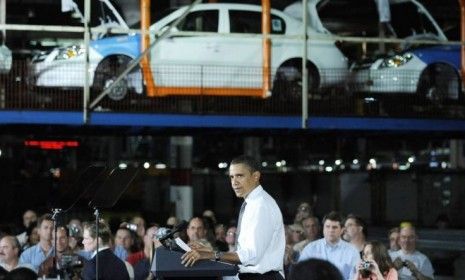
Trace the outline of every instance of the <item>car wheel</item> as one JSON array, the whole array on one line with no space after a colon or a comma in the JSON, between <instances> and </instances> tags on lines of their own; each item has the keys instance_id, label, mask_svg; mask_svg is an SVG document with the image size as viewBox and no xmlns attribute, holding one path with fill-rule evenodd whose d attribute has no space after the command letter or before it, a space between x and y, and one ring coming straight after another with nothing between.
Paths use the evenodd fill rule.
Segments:
<instances>
[{"instance_id":1,"label":"car wheel","mask_svg":"<svg viewBox=\"0 0 465 280\"><path fill-rule=\"evenodd\" d=\"M131 60L131 58L124 56L116 56L107 58L100 63L97 68L95 72L94 83L94 87L97 91L101 92L113 85L111 89L108 94L108 98L114 101L119 101L124 99L127 95L129 91L128 81L126 77L118 81L118 83L114 85L113 84L122 71L125 69Z\"/></svg>"},{"instance_id":2,"label":"car wheel","mask_svg":"<svg viewBox=\"0 0 465 280\"><path fill-rule=\"evenodd\" d=\"M302 72L301 67L292 65L290 66L282 66L278 69L274 83L273 90L273 98L279 101L296 102L301 102L302 86ZM319 77L317 69L312 65L308 67L308 94L312 94L318 89L319 83Z\"/></svg>"},{"instance_id":3,"label":"car wheel","mask_svg":"<svg viewBox=\"0 0 465 280\"><path fill-rule=\"evenodd\" d=\"M454 100L459 101L461 97L461 90L460 79L453 67L445 64L437 64L431 66L424 70L420 77L417 92L421 98L426 100L434 104L439 105L444 104L445 101L450 100Z\"/></svg>"}]
</instances>

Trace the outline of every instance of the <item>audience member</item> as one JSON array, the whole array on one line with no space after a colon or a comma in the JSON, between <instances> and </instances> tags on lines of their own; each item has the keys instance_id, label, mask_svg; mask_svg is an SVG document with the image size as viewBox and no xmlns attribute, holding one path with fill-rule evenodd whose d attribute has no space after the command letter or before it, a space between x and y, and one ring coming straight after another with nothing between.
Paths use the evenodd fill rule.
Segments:
<instances>
[{"instance_id":1,"label":"audience member","mask_svg":"<svg viewBox=\"0 0 465 280\"><path fill-rule=\"evenodd\" d=\"M82 273L82 279L85 280L93 279L108 280L129 280L129 275L128 270L124 262L120 259L111 251L109 247L111 240L111 232L109 226L103 222L99 222L99 229L97 234L97 227L95 223L89 224L84 228L83 239L84 250L92 253L92 257L90 261L85 262ZM99 274L97 279L96 275L96 259L98 256L98 270ZM99 248L97 253L97 237Z\"/></svg>"},{"instance_id":2,"label":"audience member","mask_svg":"<svg viewBox=\"0 0 465 280\"><path fill-rule=\"evenodd\" d=\"M363 250L363 261L359 262L354 279L355 280L367 279L370 280L398 280L398 275L397 271L394 267L387 250L385 246L381 242L375 241L370 241L372 242L367 242Z\"/></svg>"},{"instance_id":3,"label":"audience member","mask_svg":"<svg viewBox=\"0 0 465 280\"><path fill-rule=\"evenodd\" d=\"M393 227L395 228L390 229L388 234L389 244L389 253L395 252L396 251L400 249L399 240L400 235L400 231L398 227Z\"/></svg>"},{"instance_id":4,"label":"audience member","mask_svg":"<svg viewBox=\"0 0 465 280\"><path fill-rule=\"evenodd\" d=\"M152 262L155 249L163 245L156 239L156 235L159 227L157 226L152 226L146 230L146 234L144 236L144 246L143 250L132 254L128 258L128 262L133 266L134 270L135 280L143 280L147 279L150 275L150 270Z\"/></svg>"},{"instance_id":5,"label":"audience member","mask_svg":"<svg viewBox=\"0 0 465 280\"><path fill-rule=\"evenodd\" d=\"M27 267L32 269L32 266L26 265L20 265L19 262L20 246L19 242L15 236L6 235L0 239L0 266L7 272L12 270L18 267Z\"/></svg>"},{"instance_id":6,"label":"audience member","mask_svg":"<svg viewBox=\"0 0 465 280\"><path fill-rule=\"evenodd\" d=\"M81 221L78 219L71 219L68 223L68 228L69 232L68 237L69 235L68 241L69 239L69 246L72 251L76 252L82 249L82 236L83 230Z\"/></svg>"},{"instance_id":7,"label":"audience member","mask_svg":"<svg viewBox=\"0 0 465 280\"><path fill-rule=\"evenodd\" d=\"M32 230L36 227L37 223L37 215L35 211L31 210L26 210L23 215L22 220L23 218L23 223L24 231L18 235L16 236L22 248L28 241L29 236Z\"/></svg>"},{"instance_id":8,"label":"audience member","mask_svg":"<svg viewBox=\"0 0 465 280\"><path fill-rule=\"evenodd\" d=\"M416 243L417 237L415 227L410 224L404 224L400 229L400 237L399 242L400 246L400 250L390 253L391 259L393 260L394 266L399 271L399 279L416 279L423 280L434 279L434 271L431 263L428 257L416 250Z\"/></svg>"},{"instance_id":9,"label":"audience member","mask_svg":"<svg viewBox=\"0 0 465 280\"><path fill-rule=\"evenodd\" d=\"M131 247L133 246L134 242L134 237L132 232L126 227L121 227L116 231L115 240L115 245L114 252L121 260L125 261L130 253L131 253Z\"/></svg>"},{"instance_id":10,"label":"audience member","mask_svg":"<svg viewBox=\"0 0 465 280\"><path fill-rule=\"evenodd\" d=\"M217 250L225 252L227 252L229 248L228 244L226 241L226 229L224 225L222 224L217 224L215 227L215 235L214 246Z\"/></svg>"},{"instance_id":11,"label":"audience member","mask_svg":"<svg viewBox=\"0 0 465 280\"><path fill-rule=\"evenodd\" d=\"M301 241L294 245L293 250L299 255L307 244L317 239L318 240L320 227L318 218L313 216L305 218L302 221L302 227L303 225L305 239Z\"/></svg>"},{"instance_id":12,"label":"audience member","mask_svg":"<svg viewBox=\"0 0 465 280\"><path fill-rule=\"evenodd\" d=\"M58 272L54 268L61 269L60 265L63 255L71 255L71 250L69 246L69 230L65 227L58 227L56 234L56 241L55 238L55 232L51 235L53 236L52 243L55 246L56 243L56 254L49 257L40 265L38 273L39 277L45 276L50 277L56 277ZM54 264L59 264L55 267Z\"/></svg>"},{"instance_id":13,"label":"audience member","mask_svg":"<svg viewBox=\"0 0 465 280\"><path fill-rule=\"evenodd\" d=\"M234 226L230 226L232 227L229 227L226 233L226 235L225 240L228 245L228 252L232 252L236 251L236 232L237 228Z\"/></svg>"},{"instance_id":14,"label":"audience member","mask_svg":"<svg viewBox=\"0 0 465 280\"><path fill-rule=\"evenodd\" d=\"M289 275L289 280L344 280L338 268L334 266L331 262L324 260L311 258L294 265Z\"/></svg>"},{"instance_id":15,"label":"audience member","mask_svg":"<svg viewBox=\"0 0 465 280\"><path fill-rule=\"evenodd\" d=\"M353 214L349 214L346 218L344 225L344 230L343 239L355 246L360 253L362 253L364 246L366 242L367 234L367 228L366 224L362 218Z\"/></svg>"},{"instance_id":16,"label":"audience member","mask_svg":"<svg viewBox=\"0 0 465 280\"><path fill-rule=\"evenodd\" d=\"M52 255L54 252L51 240L52 240L52 232L54 227L54 223L51 214L45 214L38 219L38 225L39 243L29 248L22 253L19 260L19 264L28 264L33 266L35 273L37 273L42 262Z\"/></svg>"},{"instance_id":17,"label":"audience member","mask_svg":"<svg viewBox=\"0 0 465 280\"><path fill-rule=\"evenodd\" d=\"M178 218L174 216L170 216L170 218L169 216L166 222L166 227L172 229L175 225L179 224L179 222Z\"/></svg>"},{"instance_id":18,"label":"audience member","mask_svg":"<svg viewBox=\"0 0 465 280\"><path fill-rule=\"evenodd\" d=\"M338 212L331 212L325 216L323 220L323 238L319 239L308 244L301 253L299 258L299 262L312 258L316 258L326 260L334 264L340 271L345 279L353 279L355 272L355 265L360 261L360 254L354 246L347 242L341 239L343 228L343 218Z\"/></svg>"},{"instance_id":19,"label":"audience member","mask_svg":"<svg viewBox=\"0 0 465 280\"><path fill-rule=\"evenodd\" d=\"M193 217L189 222L187 229L188 244L191 246L197 242L201 243L201 244L210 248L214 248L206 238L206 233L205 224L203 219L199 217Z\"/></svg>"},{"instance_id":20,"label":"audience member","mask_svg":"<svg viewBox=\"0 0 465 280\"><path fill-rule=\"evenodd\" d=\"M143 217L139 216L134 216L131 220L131 224L137 225L136 226L136 232L138 237L142 238L145 236L146 224L145 220Z\"/></svg>"},{"instance_id":21,"label":"audience member","mask_svg":"<svg viewBox=\"0 0 465 280\"><path fill-rule=\"evenodd\" d=\"M306 202L301 202L298 207L295 216L294 220L294 224L301 224L303 219L308 217L313 216L313 211L310 203Z\"/></svg>"}]
</instances>

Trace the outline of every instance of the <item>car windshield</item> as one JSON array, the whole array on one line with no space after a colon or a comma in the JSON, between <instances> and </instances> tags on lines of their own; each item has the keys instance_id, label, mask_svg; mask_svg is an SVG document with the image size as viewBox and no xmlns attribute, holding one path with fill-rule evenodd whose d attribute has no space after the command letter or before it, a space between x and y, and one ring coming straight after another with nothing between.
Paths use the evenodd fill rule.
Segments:
<instances>
[{"instance_id":1,"label":"car windshield","mask_svg":"<svg viewBox=\"0 0 465 280\"><path fill-rule=\"evenodd\" d=\"M391 24L396 33L398 38L406 38L410 36L425 34L431 34L438 35L436 29L429 18L425 15L421 9L411 2L406 2L402 3L391 5Z\"/></svg>"},{"instance_id":2,"label":"car windshield","mask_svg":"<svg viewBox=\"0 0 465 280\"><path fill-rule=\"evenodd\" d=\"M357 1L349 0L333 0L331 1L321 1L317 7L319 17L324 27L334 34L342 36L353 36L374 37L378 37L378 12L375 0L361 0ZM421 9L415 3L408 1L396 3L390 5L391 11L391 25L395 34L390 34L399 38L406 38L412 36L426 34L432 34L438 36L438 32L431 21Z\"/></svg>"}]
</instances>

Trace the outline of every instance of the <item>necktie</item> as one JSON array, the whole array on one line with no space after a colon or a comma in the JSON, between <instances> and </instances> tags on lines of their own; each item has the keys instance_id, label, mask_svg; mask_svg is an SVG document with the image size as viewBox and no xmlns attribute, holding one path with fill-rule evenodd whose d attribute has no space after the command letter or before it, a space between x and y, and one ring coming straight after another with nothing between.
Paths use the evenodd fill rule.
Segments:
<instances>
[{"instance_id":1,"label":"necktie","mask_svg":"<svg viewBox=\"0 0 465 280\"><path fill-rule=\"evenodd\" d=\"M236 246L237 244L237 243L241 228L241 224L243 215L246 205L247 204L245 200L244 201L241 206L239 214L238 223L236 231Z\"/></svg>"}]
</instances>

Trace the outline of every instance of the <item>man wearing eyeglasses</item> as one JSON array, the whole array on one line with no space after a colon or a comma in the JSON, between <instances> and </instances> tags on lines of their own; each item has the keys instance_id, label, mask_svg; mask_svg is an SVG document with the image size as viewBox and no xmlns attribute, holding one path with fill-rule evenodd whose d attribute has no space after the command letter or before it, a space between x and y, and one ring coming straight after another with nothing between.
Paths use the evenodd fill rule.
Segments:
<instances>
[{"instance_id":1,"label":"man wearing eyeglasses","mask_svg":"<svg viewBox=\"0 0 465 280\"><path fill-rule=\"evenodd\" d=\"M434 271L431 263L427 256L416 250L416 243L417 237L415 227L410 224L406 224L400 228L400 238L399 240L400 250L390 253L391 258L395 267L398 271L399 275L399 279L404 280L414 279L425 280L429 280L434 279Z\"/></svg>"}]
</instances>

